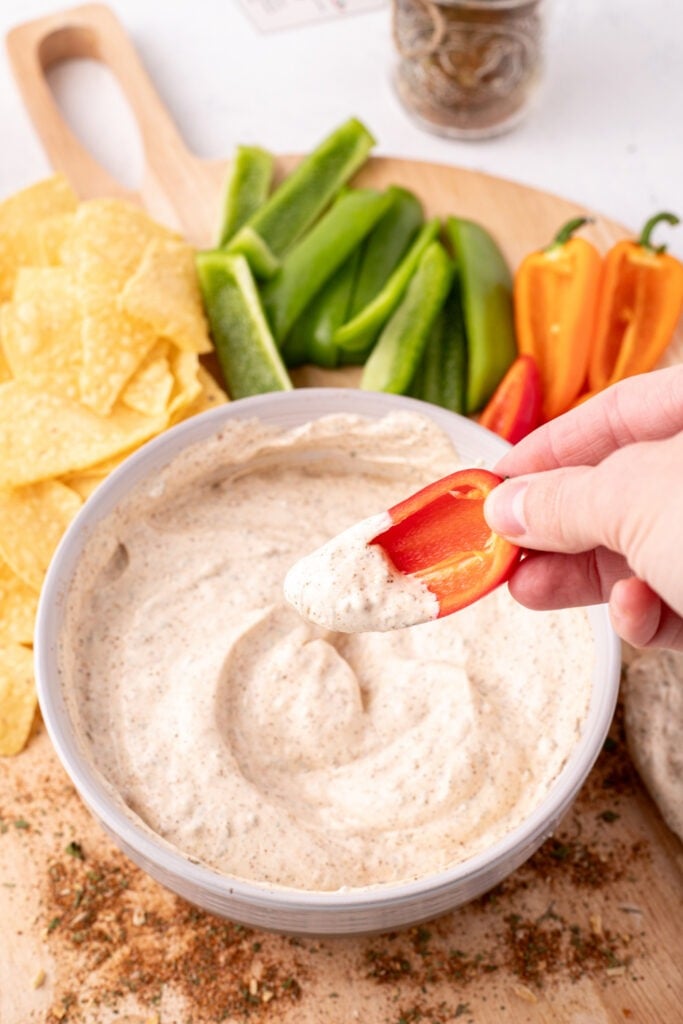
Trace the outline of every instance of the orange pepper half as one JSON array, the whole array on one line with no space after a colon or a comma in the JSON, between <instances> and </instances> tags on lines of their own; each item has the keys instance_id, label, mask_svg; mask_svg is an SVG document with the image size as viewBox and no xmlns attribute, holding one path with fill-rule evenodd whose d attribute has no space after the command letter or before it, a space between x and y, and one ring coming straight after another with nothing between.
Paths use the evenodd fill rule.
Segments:
<instances>
[{"instance_id":1,"label":"orange pepper half","mask_svg":"<svg viewBox=\"0 0 683 1024\"><path fill-rule=\"evenodd\" d=\"M622 378L652 369L670 342L683 306L683 263L665 252L665 246L654 247L651 241L652 230L661 220L673 225L680 223L674 214L664 212L654 216L647 221L638 240L622 241L613 246L605 258L596 316L596 329L589 367L588 382L590 390L599 390Z\"/></svg>"},{"instance_id":2,"label":"orange pepper half","mask_svg":"<svg viewBox=\"0 0 683 1024\"><path fill-rule=\"evenodd\" d=\"M571 220L561 229L547 248L530 254L524 258L517 271L514 284L515 323L519 353L535 358L541 377L543 419L550 419L567 410L582 390L587 373L602 261L597 249L585 239L573 236L575 231L589 221L586 217L579 217Z\"/></svg>"},{"instance_id":3,"label":"orange pepper half","mask_svg":"<svg viewBox=\"0 0 683 1024\"><path fill-rule=\"evenodd\" d=\"M418 577L439 600L439 617L450 614L474 602L508 579L521 555L520 548L492 532L483 515L483 506L487 494L503 480L485 469L469 468L449 475L422 489L389 510L393 525L370 542L383 548L391 561L400 572Z\"/></svg>"}]
</instances>

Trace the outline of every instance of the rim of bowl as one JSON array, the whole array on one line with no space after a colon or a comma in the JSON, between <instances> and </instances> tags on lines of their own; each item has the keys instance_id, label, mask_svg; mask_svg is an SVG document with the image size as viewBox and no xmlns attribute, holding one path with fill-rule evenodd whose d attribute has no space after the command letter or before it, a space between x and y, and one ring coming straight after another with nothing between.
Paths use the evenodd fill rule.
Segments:
<instances>
[{"instance_id":1,"label":"rim of bowl","mask_svg":"<svg viewBox=\"0 0 683 1024\"><path fill-rule=\"evenodd\" d=\"M543 800L520 824L487 849L444 870L404 882L330 891L302 890L244 880L195 861L115 804L104 778L88 758L64 699L57 654L65 601L80 554L95 526L113 510L123 494L173 459L183 449L214 434L223 422L232 418L259 419L278 411L281 418L289 406L297 423L341 412L377 418L399 409L410 410L428 416L446 431L457 449L469 445L481 450L480 457L487 463L502 455L511 445L471 420L415 399L352 388L299 388L236 400L185 420L144 444L109 475L79 511L62 538L50 564L41 593L36 621L34 657L38 698L46 728L60 760L82 799L103 825L137 855L166 873L217 897L264 909L288 911L370 910L410 902L422 896L432 896L464 881L473 881L539 840L548 836L586 778L601 749L616 706L621 662L621 644L610 624L605 605L588 608L596 656L588 710L579 739Z\"/></svg>"}]
</instances>

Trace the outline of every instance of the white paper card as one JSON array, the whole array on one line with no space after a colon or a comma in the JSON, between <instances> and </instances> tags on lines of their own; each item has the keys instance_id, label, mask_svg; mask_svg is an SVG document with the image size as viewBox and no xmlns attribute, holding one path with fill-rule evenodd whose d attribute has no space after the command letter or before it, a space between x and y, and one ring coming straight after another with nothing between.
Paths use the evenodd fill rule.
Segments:
<instances>
[{"instance_id":1,"label":"white paper card","mask_svg":"<svg viewBox=\"0 0 683 1024\"><path fill-rule=\"evenodd\" d=\"M387 6L387 0L238 0L254 26L262 32L267 32L287 29L297 26L342 17L346 17Z\"/></svg>"}]
</instances>

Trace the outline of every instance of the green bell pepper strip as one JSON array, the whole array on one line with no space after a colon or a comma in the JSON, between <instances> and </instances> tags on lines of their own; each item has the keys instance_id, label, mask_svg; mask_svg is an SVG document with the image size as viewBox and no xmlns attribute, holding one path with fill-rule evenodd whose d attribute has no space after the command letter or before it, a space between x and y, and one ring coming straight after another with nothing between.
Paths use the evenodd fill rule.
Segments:
<instances>
[{"instance_id":1,"label":"green bell pepper strip","mask_svg":"<svg viewBox=\"0 0 683 1024\"><path fill-rule=\"evenodd\" d=\"M306 342L306 338L302 333L297 334L292 330L280 348L280 353L283 361L288 369L293 369L303 365L308 361L308 351Z\"/></svg>"},{"instance_id":2,"label":"green bell pepper strip","mask_svg":"<svg viewBox=\"0 0 683 1024\"><path fill-rule=\"evenodd\" d=\"M407 251L376 297L354 317L335 332L334 341L345 353L363 352L374 340L378 332L385 325L400 302L407 287L425 251L437 236L440 229L440 218L433 218L423 225Z\"/></svg>"},{"instance_id":3,"label":"green bell pepper strip","mask_svg":"<svg viewBox=\"0 0 683 1024\"><path fill-rule=\"evenodd\" d=\"M450 217L446 220L446 234L452 246L460 277L463 312L467 341L468 361L466 403L466 413L471 414L485 405L517 354L514 326L511 273L495 241L483 227L468 220Z\"/></svg>"},{"instance_id":4,"label":"green bell pepper strip","mask_svg":"<svg viewBox=\"0 0 683 1024\"><path fill-rule=\"evenodd\" d=\"M262 280L272 277L280 269L281 261L272 252L260 236L250 226L244 226L227 249L231 254L241 254L246 258L254 275Z\"/></svg>"},{"instance_id":5,"label":"green bell pepper strip","mask_svg":"<svg viewBox=\"0 0 683 1024\"><path fill-rule=\"evenodd\" d=\"M459 283L456 277L429 337L409 393L415 397L458 413L464 413L466 398L467 366L467 350Z\"/></svg>"},{"instance_id":6,"label":"green bell pepper strip","mask_svg":"<svg viewBox=\"0 0 683 1024\"><path fill-rule=\"evenodd\" d=\"M267 199L272 181L274 165L274 155L259 147L240 145L236 149L225 181L217 245L221 247L225 246L233 236L255 213Z\"/></svg>"},{"instance_id":7,"label":"green bell pepper strip","mask_svg":"<svg viewBox=\"0 0 683 1024\"><path fill-rule=\"evenodd\" d=\"M407 392L414 377L429 336L448 294L453 277L452 261L440 243L435 241L426 248L400 304L383 330L364 368L360 386L364 389L403 394Z\"/></svg>"},{"instance_id":8,"label":"green bell pepper strip","mask_svg":"<svg viewBox=\"0 0 683 1024\"><path fill-rule=\"evenodd\" d=\"M333 340L334 332L347 318L351 298L361 258L362 250L360 245L319 291L293 326L283 346L283 356L286 360L286 350L304 353L304 361L326 368L335 368L339 361L338 349Z\"/></svg>"},{"instance_id":9,"label":"green bell pepper strip","mask_svg":"<svg viewBox=\"0 0 683 1024\"><path fill-rule=\"evenodd\" d=\"M362 310L376 297L403 256L424 220L421 204L414 194L399 186L390 186L388 191L392 197L391 205L364 243L361 262L350 306L350 319Z\"/></svg>"},{"instance_id":10,"label":"green bell pepper strip","mask_svg":"<svg viewBox=\"0 0 683 1024\"><path fill-rule=\"evenodd\" d=\"M349 189L342 194L296 246L284 257L280 271L262 287L263 304L276 341L281 345L299 316L317 293L371 230L385 211L390 201L390 195L371 189Z\"/></svg>"},{"instance_id":11,"label":"green bell pepper strip","mask_svg":"<svg viewBox=\"0 0 683 1024\"><path fill-rule=\"evenodd\" d=\"M245 256L216 251L197 253L196 265L203 298L218 359L231 397L236 399L270 391L291 389L292 385L265 318L254 279Z\"/></svg>"},{"instance_id":12,"label":"green bell pepper strip","mask_svg":"<svg viewBox=\"0 0 683 1024\"><path fill-rule=\"evenodd\" d=\"M432 340L432 336L427 340L427 344L415 371L413 378L406 392L407 395L417 399L424 400L422 397L424 389L425 369L425 364L427 348Z\"/></svg>"},{"instance_id":13,"label":"green bell pepper strip","mask_svg":"<svg viewBox=\"0 0 683 1024\"><path fill-rule=\"evenodd\" d=\"M377 296L405 253L424 220L421 204L414 194L400 186L390 186L388 190L393 196L392 204L363 244L360 263L346 320L351 320ZM343 351L339 353L339 361L345 364L364 364L378 332L373 333L364 347L355 352Z\"/></svg>"},{"instance_id":14,"label":"green bell pepper strip","mask_svg":"<svg viewBox=\"0 0 683 1024\"><path fill-rule=\"evenodd\" d=\"M359 120L352 118L336 129L305 157L246 222L245 227L249 227L260 237L275 259L280 259L306 231L328 205L340 189L364 163L376 140ZM241 228L228 245L229 250L239 251Z\"/></svg>"}]
</instances>

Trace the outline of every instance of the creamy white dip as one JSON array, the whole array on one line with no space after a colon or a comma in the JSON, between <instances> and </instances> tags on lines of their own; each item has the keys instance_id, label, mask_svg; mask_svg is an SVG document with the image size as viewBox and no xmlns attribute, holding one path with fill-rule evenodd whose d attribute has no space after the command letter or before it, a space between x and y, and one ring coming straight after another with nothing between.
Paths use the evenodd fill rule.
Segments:
<instances>
[{"instance_id":1,"label":"creamy white dip","mask_svg":"<svg viewBox=\"0 0 683 1024\"><path fill-rule=\"evenodd\" d=\"M310 621L333 631L349 632L382 631L400 628L436 619L439 612L439 601L422 581L399 572L392 563L381 547L370 542L393 524L387 511L367 518L353 525L296 563L287 573L284 583L284 596L300 614Z\"/></svg>"},{"instance_id":2,"label":"creamy white dip","mask_svg":"<svg viewBox=\"0 0 683 1024\"><path fill-rule=\"evenodd\" d=\"M262 883L317 890L395 883L437 872L484 849L518 825L540 803L574 746L587 709L593 667L592 634L584 611L533 613L515 603L504 588L453 616L394 632L353 634L326 631L301 619L283 598L284 575L299 558L365 516L375 515L458 465L449 440L427 419L400 412L375 422L352 416L332 416L283 434L254 421L229 421L214 438L186 450L157 477L138 487L91 535L69 594L59 662L70 707L89 757L129 810L183 853L234 876Z\"/></svg>"}]
</instances>

